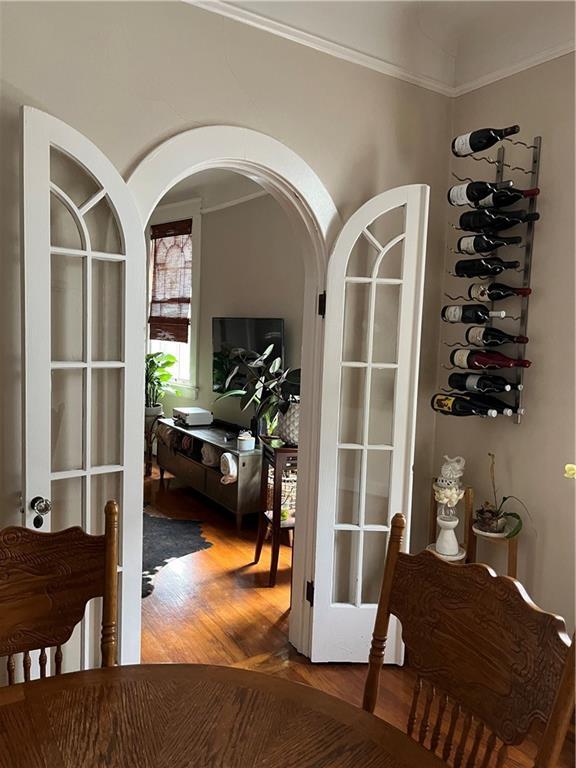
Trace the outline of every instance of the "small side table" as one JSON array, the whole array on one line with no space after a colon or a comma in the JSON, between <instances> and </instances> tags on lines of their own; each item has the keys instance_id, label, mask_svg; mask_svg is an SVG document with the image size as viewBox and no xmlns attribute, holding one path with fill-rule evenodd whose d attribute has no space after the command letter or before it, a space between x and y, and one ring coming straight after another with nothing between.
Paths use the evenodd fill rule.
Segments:
<instances>
[{"instance_id":1,"label":"small side table","mask_svg":"<svg viewBox=\"0 0 576 768\"><path fill-rule=\"evenodd\" d=\"M298 448L286 446L281 440L273 437L259 437L262 450L261 502L258 532L254 559L254 563L258 563L259 561L268 526L270 523L272 528L272 545L269 586L274 587L276 583L281 534L282 528L293 529L294 523L283 524L281 518L282 494L282 481L284 473L287 469L297 469ZM271 514L268 508L268 482L269 468L273 469L273 498Z\"/></svg>"}]
</instances>

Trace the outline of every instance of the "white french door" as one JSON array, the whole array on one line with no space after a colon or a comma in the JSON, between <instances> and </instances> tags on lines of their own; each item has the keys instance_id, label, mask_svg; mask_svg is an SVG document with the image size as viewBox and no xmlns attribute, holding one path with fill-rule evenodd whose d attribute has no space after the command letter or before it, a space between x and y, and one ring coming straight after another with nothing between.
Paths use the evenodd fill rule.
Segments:
<instances>
[{"instance_id":1,"label":"white french door","mask_svg":"<svg viewBox=\"0 0 576 768\"><path fill-rule=\"evenodd\" d=\"M429 189L425 184L395 188L371 199L350 218L337 239L328 265L325 327L318 516L317 520L312 637L312 661L367 662L385 560L391 516L400 511L410 518L419 351ZM402 662L402 648L397 625L392 623L385 660L394 663Z\"/></svg>"},{"instance_id":2,"label":"white french door","mask_svg":"<svg viewBox=\"0 0 576 768\"><path fill-rule=\"evenodd\" d=\"M24 224L23 294L24 333L24 472L23 503L26 525L46 532L80 524L88 533L103 533L105 501L116 498L120 507L120 662L139 662L142 498L143 368L145 345L145 243L142 223L131 193L113 165L89 140L59 120L36 109L23 108L23 202ZM88 610L84 621L68 645L64 663L67 670L99 664L99 605Z\"/></svg>"}]
</instances>

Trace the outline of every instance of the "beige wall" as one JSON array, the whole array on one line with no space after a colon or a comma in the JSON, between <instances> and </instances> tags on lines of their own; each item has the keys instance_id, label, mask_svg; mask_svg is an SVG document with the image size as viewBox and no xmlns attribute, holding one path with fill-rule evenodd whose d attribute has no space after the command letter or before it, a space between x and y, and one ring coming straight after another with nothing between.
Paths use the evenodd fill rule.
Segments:
<instances>
[{"instance_id":1,"label":"beige wall","mask_svg":"<svg viewBox=\"0 0 576 768\"><path fill-rule=\"evenodd\" d=\"M568 55L455 99L453 135L475 126L520 124L523 140L542 135L539 208L542 219L536 224L527 353L534 365L525 373L525 418L519 426L504 417L488 419L437 417L435 463L438 467L443 454L461 454L467 458L466 481L477 489L479 503L491 498L487 452L497 454L497 480L500 494L515 494L527 504L531 515L519 541L519 578L542 607L564 615L572 627L574 619L574 546L575 482L563 478L564 463L575 461L574 380L575 360L574 353L574 55ZM492 179L490 167L455 158L451 168L461 176ZM503 547L483 545L479 549L479 558L504 570ZM512 165L530 166L531 153L519 147L509 153ZM446 277L444 290L455 296L469 281ZM443 339L451 341L462 337L461 331L443 326ZM526 187L530 178L516 172L513 176L519 186ZM502 274L501 281L514 283L520 276ZM448 363L448 350L441 346L440 361ZM513 329L514 321L498 321L499 327ZM511 299L508 304L513 315L520 303ZM503 252L506 258L517 258L513 248ZM447 371L439 374L439 385L446 384ZM454 255L447 254L446 267L453 265ZM449 246L457 235L448 232Z\"/></svg>"},{"instance_id":2,"label":"beige wall","mask_svg":"<svg viewBox=\"0 0 576 768\"><path fill-rule=\"evenodd\" d=\"M302 301L304 286L304 270L299 241L284 211L272 197L266 196L202 216L202 227L199 344L199 398L194 402L184 397L171 399L164 404L166 413L174 405L196 405L213 411L215 417L248 425L252 412L242 413L236 398L215 402L215 394L212 390L212 317L279 317L285 320L286 366L299 368L302 337Z\"/></svg>"},{"instance_id":3,"label":"beige wall","mask_svg":"<svg viewBox=\"0 0 576 768\"><path fill-rule=\"evenodd\" d=\"M418 512L414 527L425 532L434 420L428 401L435 385L437 365L437 319L444 240L444 191L447 169L450 103L447 98L181 3L41 3L4 3L1 46L3 87L0 123L2 134L2 278L0 300L3 357L11 373L0 380L3 428L0 483L4 521L17 520L20 467L19 140L19 108L24 103L46 110L80 130L100 147L125 175L161 140L195 126L209 124L241 125L261 131L287 144L314 168L329 190L344 220L371 196L390 187L410 183L429 183L432 191L420 385L420 401L415 469L415 496Z\"/></svg>"},{"instance_id":4,"label":"beige wall","mask_svg":"<svg viewBox=\"0 0 576 768\"><path fill-rule=\"evenodd\" d=\"M0 138L2 142L0 196L2 243L0 297L1 351L6 373L0 380L2 438L0 460L2 523L17 520L21 479L20 446L20 347L19 110L22 103L38 107L73 125L98 145L125 175L162 140L200 124L242 125L267 133L288 145L313 167L329 190L344 220L375 193L401 184L424 182L432 187L423 330L415 470L414 545L425 543L430 479L444 452L468 457L468 479L486 495L485 453L497 450L501 490L521 496L529 505L536 529L521 539L520 576L543 606L573 617L574 486L562 477L563 462L574 460L573 241L573 58L564 57L451 101L447 98L181 3L2 3ZM430 396L441 380L438 356L439 310L445 260L448 168L452 109L455 131L485 124L521 123L524 135L542 134L544 141L542 172L542 222L538 225L530 322L532 369L527 373L526 405L529 413L522 427L503 421L435 419L429 405Z\"/></svg>"}]
</instances>

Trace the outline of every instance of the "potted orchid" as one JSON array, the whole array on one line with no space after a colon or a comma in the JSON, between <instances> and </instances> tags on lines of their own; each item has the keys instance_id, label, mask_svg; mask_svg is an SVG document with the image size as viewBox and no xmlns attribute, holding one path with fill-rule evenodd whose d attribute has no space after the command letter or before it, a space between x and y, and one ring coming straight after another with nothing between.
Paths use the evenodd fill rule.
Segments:
<instances>
[{"instance_id":1,"label":"potted orchid","mask_svg":"<svg viewBox=\"0 0 576 768\"><path fill-rule=\"evenodd\" d=\"M520 504L529 516L529 512L523 501L513 495L503 496L498 500L495 478L495 465L496 459L495 454L489 452L490 464L490 473L494 502L485 501L480 508L475 511L475 518L474 529L479 533L501 536L507 538L513 538L519 534L523 526L522 517L516 512L508 510L508 502L513 499Z\"/></svg>"}]
</instances>

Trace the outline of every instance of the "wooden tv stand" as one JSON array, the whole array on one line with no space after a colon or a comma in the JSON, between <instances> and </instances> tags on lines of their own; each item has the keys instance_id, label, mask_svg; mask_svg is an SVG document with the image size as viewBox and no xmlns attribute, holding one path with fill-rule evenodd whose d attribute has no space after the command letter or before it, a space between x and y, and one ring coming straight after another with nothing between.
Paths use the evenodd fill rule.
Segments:
<instances>
[{"instance_id":1,"label":"wooden tv stand","mask_svg":"<svg viewBox=\"0 0 576 768\"><path fill-rule=\"evenodd\" d=\"M260 512L260 485L262 454L260 448L250 451L238 450L235 437L227 440L225 435L230 434L226 429L212 425L201 427L178 427L171 418L162 418L158 422L192 438L192 447L185 453L168 447L162 440L158 440L157 449L157 460L162 481L166 470L195 490L234 514L236 518L237 530L241 529L243 515ZM238 475L237 482L232 484L222 484L220 468L207 466L202 463L201 452L203 444L208 444L223 452L228 452L234 455L238 464Z\"/></svg>"}]
</instances>

